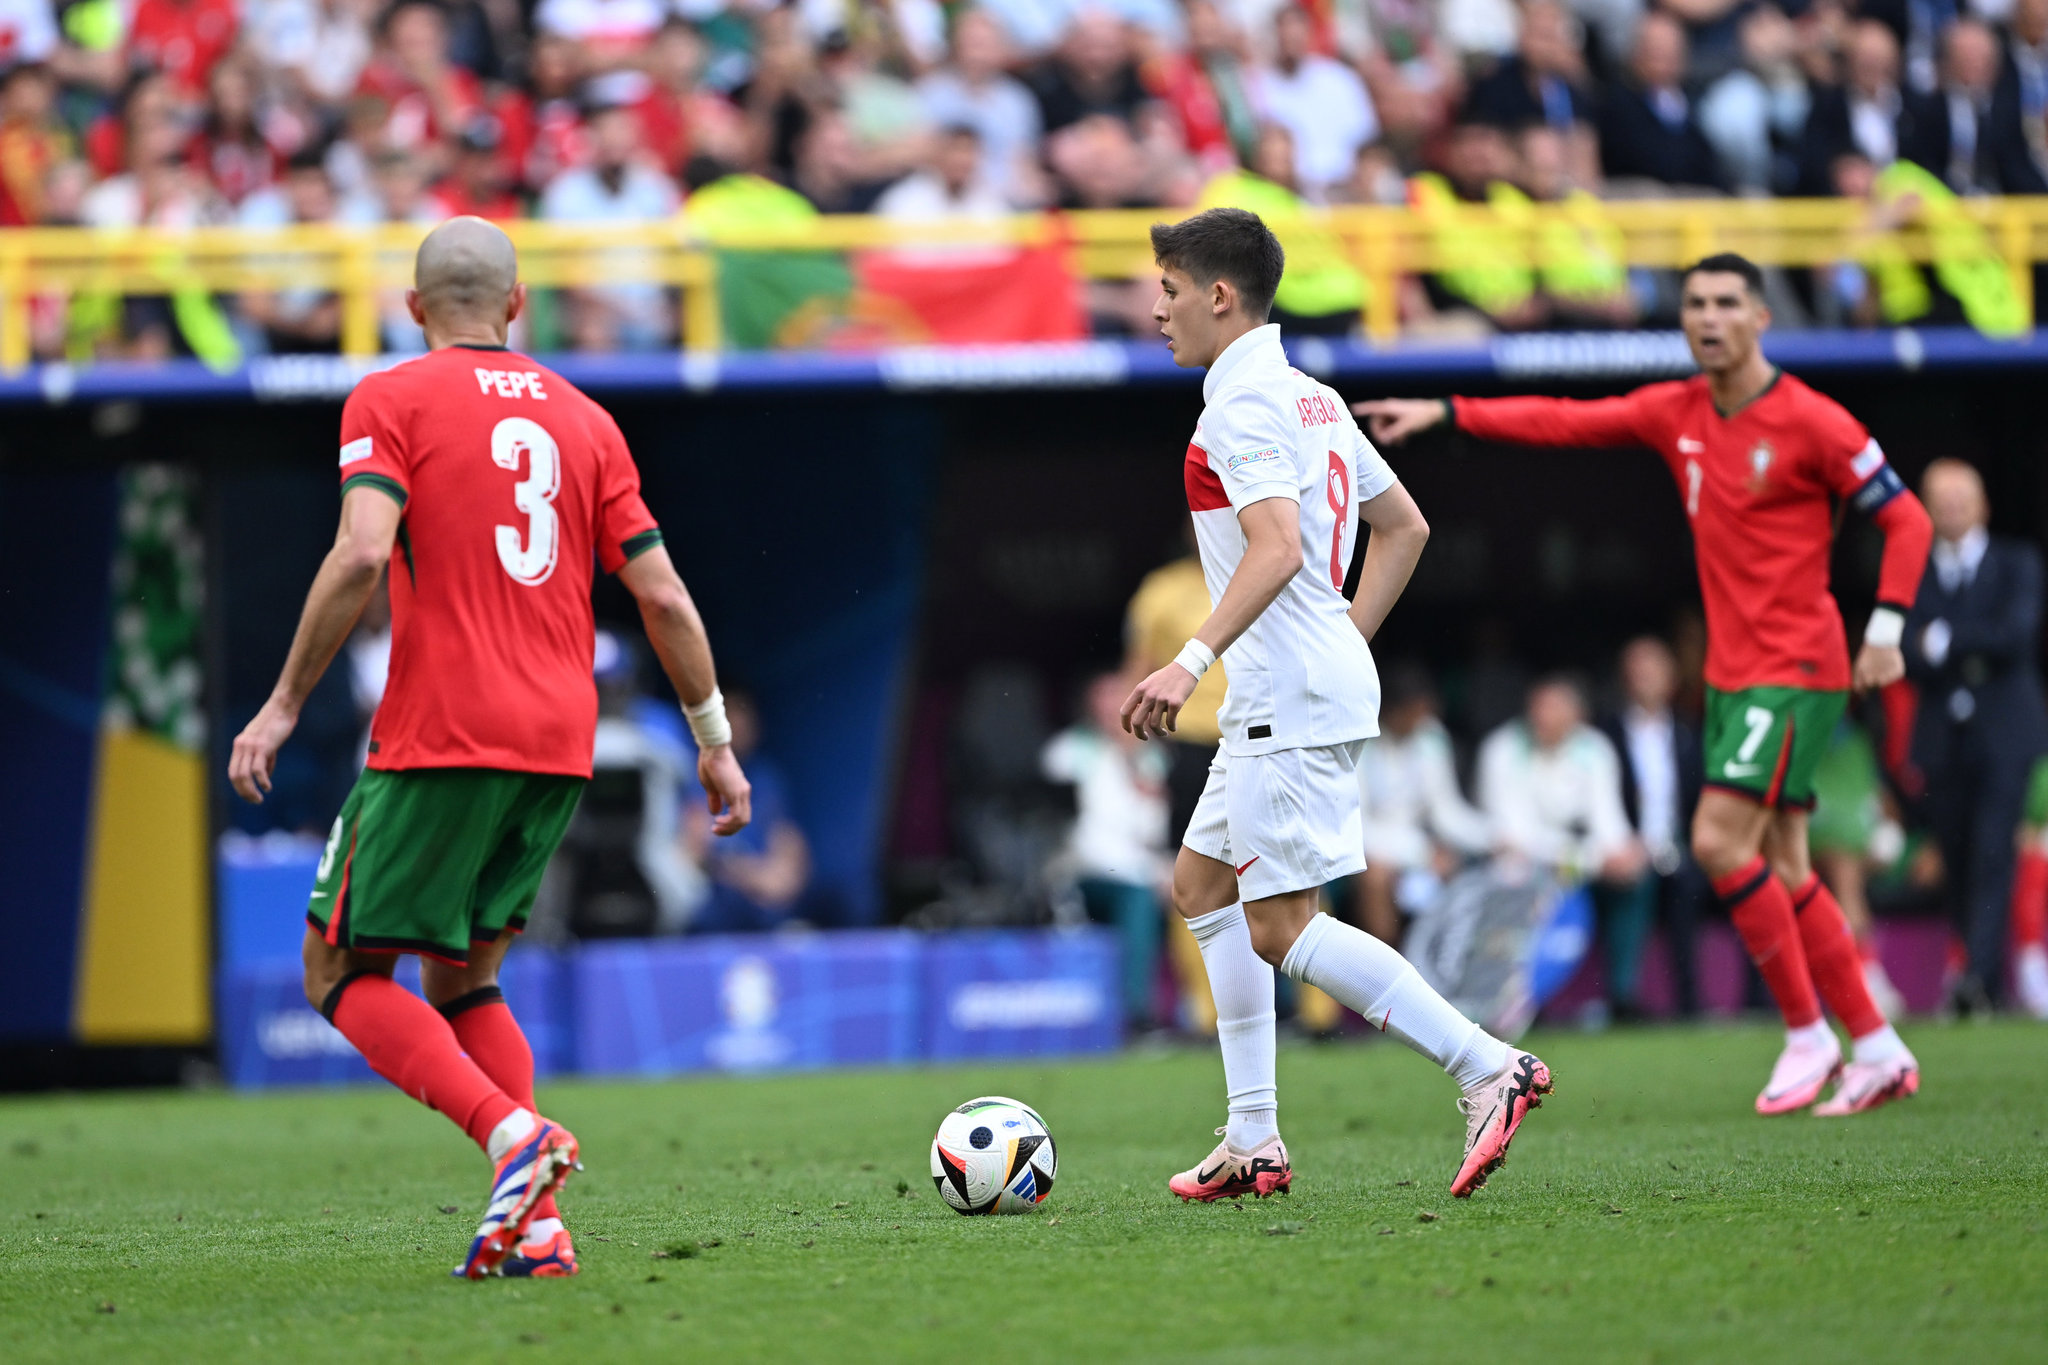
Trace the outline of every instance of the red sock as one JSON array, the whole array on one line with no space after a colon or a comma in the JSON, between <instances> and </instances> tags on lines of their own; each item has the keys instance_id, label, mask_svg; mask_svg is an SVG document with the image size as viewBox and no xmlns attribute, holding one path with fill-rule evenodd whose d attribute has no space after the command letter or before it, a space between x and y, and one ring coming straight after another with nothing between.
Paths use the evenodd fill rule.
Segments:
<instances>
[{"instance_id":1,"label":"red sock","mask_svg":"<svg viewBox=\"0 0 2048 1365\"><path fill-rule=\"evenodd\" d=\"M1805 883L1791 894L1792 903L1809 969L1821 997L1854 1038L1861 1038L1883 1027L1887 1022L1869 992L1857 947L1839 903L1817 874L1810 873Z\"/></svg>"},{"instance_id":2,"label":"red sock","mask_svg":"<svg viewBox=\"0 0 2048 1365\"><path fill-rule=\"evenodd\" d=\"M2010 907L2011 937L2015 947L2048 942L2048 853L2037 847L2030 847L2021 853L2016 867Z\"/></svg>"},{"instance_id":3,"label":"red sock","mask_svg":"<svg viewBox=\"0 0 2048 1365\"><path fill-rule=\"evenodd\" d=\"M334 1025L362 1054L372 1069L410 1096L448 1116L482 1148L497 1125L522 1106L497 1087L462 1050L449 1023L434 1008L387 977L372 973L345 979L329 997L322 1010Z\"/></svg>"},{"instance_id":4,"label":"red sock","mask_svg":"<svg viewBox=\"0 0 2048 1365\"><path fill-rule=\"evenodd\" d=\"M1822 1015L1787 889L1771 873L1763 856L1757 856L1740 869L1714 880L1714 890L1729 910L1734 926L1790 1028L1802 1028L1819 1021Z\"/></svg>"},{"instance_id":5,"label":"red sock","mask_svg":"<svg viewBox=\"0 0 2048 1365\"><path fill-rule=\"evenodd\" d=\"M448 1020L459 1044L485 1076L516 1103L537 1114L533 1088L534 1065L530 1045L497 986L483 988L438 1007ZM560 1217L552 1192L537 1203L534 1218Z\"/></svg>"}]
</instances>

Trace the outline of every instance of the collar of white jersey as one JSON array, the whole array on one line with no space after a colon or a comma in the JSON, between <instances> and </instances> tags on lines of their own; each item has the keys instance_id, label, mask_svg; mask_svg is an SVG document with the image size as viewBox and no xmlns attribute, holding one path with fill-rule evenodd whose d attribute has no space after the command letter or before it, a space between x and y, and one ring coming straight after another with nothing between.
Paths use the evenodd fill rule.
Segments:
<instances>
[{"instance_id":1,"label":"collar of white jersey","mask_svg":"<svg viewBox=\"0 0 2048 1365\"><path fill-rule=\"evenodd\" d=\"M1203 392L1205 401L1211 401L1232 373L1269 354L1284 364L1285 356L1280 343L1280 325L1269 323L1255 328L1230 343L1210 366L1204 379Z\"/></svg>"}]
</instances>

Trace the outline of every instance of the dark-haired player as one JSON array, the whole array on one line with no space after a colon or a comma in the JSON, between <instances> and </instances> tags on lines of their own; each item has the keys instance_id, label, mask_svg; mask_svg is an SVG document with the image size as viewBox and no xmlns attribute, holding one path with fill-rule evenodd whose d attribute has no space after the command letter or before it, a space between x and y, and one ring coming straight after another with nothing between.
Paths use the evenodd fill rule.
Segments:
<instances>
[{"instance_id":1,"label":"dark-haired player","mask_svg":"<svg viewBox=\"0 0 2048 1365\"><path fill-rule=\"evenodd\" d=\"M373 722L368 763L335 822L312 893L304 951L306 996L387 1080L454 1120L487 1153L495 1168L484 1217L458 1275L565 1276L578 1268L552 1195L577 1162L576 1138L534 1111L532 1051L497 987L497 970L591 773L596 720L591 585L594 557L635 595L656 653L679 694L700 747L699 773L721 834L745 826L750 791L735 759L704 629L639 492L638 472L611 416L560 377L505 347L508 325L525 303L512 244L500 229L472 216L443 223L420 246L409 304L430 349L427 355L362 381L342 413L340 532L312 587L280 681L233 747L229 777L243 798L259 802L302 705L353 625L392 555L393 644L388 688ZM420 955L425 1002L392 982L398 954Z\"/></svg>"},{"instance_id":2,"label":"dark-haired player","mask_svg":"<svg viewBox=\"0 0 2048 1365\"><path fill-rule=\"evenodd\" d=\"M1451 1192L1469 1196L1501 1162L1520 1123L1552 1085L1546 1065L1492 1037L1445 1002L1390 945L1317 911L1321 886L1364 868L1358 764L1365 740L1377 733L1379 683L1368 644L1407 583L1429 534L1421 512L1330 389L1290 367L1268 313L1285 263L1279 242L1253 213L1215 208L1151 233L1162 282L1154 314L1179 366L1205 368L1205 408L1184 460L1184 483L1213 610L1176 659L1140 682L1123 706L1124 725L1142 740L1170 731L1201 675L1223 655L1228 673L1219 751L1174 867L1174 902L1200 945L1216 1005L1230 1119L1210 1157L1168 1183L1184 1199L1212 1200L1288 1189L1292 1172L1277 1126L1272 965L1325 992L1442 1066L1460 1084L1468 1137ZM1341 595L1361 520L1373 529L1353 602Z\"/></svg>"},{"instance_id":3,"label":"dark-haired player","mask_svg":"<svg viewBox=\"0 0 2048 1365\"><path fill-rule=\"evenodd\" d=\"M1703 259L1684 275L1680 319L1700 375L1597 401L1527 398L1375 401L1354 405L1381 441L1397 442L1444 422L1484 439L1540 446L1649 446L1665 459L1692 523L1709 636L1704 737L1707 785L1694 818L1693 848L1784 1015L1788 1041L1755 1107L1769 1115L1812 1105L1836 1077L1841 1086L1815 1113L1854 1114L1918 1090L1918 1063L1870 997L1844 914L1810 866L1806 828L1815 768L1846 705L1847 692L1883 686L1903 676L1902 631L1932 544L1929 518L1862 425L1837 404L1769 363L1758 342L1770 319L1756 266L1728 253ZM1827 573L1838 501L1872 518L1886 536L1877 600L1853 669ZM1852 1059L1844 1068L1840 1043L1821 1017L1823 999L1852 1035Z\"/></svg>"}]
</instances>

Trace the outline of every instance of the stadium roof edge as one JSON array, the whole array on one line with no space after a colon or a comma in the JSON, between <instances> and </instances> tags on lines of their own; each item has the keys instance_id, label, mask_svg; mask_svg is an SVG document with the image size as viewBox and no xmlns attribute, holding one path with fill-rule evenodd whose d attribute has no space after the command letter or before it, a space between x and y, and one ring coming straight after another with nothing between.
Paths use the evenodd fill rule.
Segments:
<instances>
[{"instance_id":1,"label":"stadium roof edge","mask_svg":"<svg viewBox=\"0 0 2048 1365\"><path fill-rule=\"evenodd\" d=\"M1103 340L1068 343L903 348L865 352L567 354L540 358L578 386L598 397L801 391L937 392L1194 385L1197 374L1177 367L1164 347L1153 341ZM1290 339L1287 348L1296 366L1328 382L1497 383L1640 381L1687 374L1692 367L1678 332L1526 333L1462 343L1411 342L1389 347L1315 337ZM153 363L44 364L0 379L0 406L45 406L105 402L332 402L343 398L364 375L400 362L406 357L277 356L256 358L232 370L216 371L193 359ZM1993 340L1965 326L1874 331L1797 331L1767 337L1766 352L1789 370L1812 375L1892 374L2048 367L2048 330L2014 340Z\"/></svg>"}]
</instances>

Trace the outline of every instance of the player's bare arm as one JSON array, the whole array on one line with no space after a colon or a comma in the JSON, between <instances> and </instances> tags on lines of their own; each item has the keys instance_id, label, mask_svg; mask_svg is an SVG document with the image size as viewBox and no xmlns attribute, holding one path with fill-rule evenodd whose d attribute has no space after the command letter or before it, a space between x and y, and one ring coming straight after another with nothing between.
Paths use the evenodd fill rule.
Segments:
<instances>
[{"instance_id":1,"label":"player's bare arm","mask_svg":"<svg viewBox=\"0 0 2048 1365\"><path fill-rule=\"evenodd\" d=\"M664 547L657 545L634 557L621 568L618 578L637 600L649 641L687 713L712 704L719 690L708 636L693 600ZM713 820L713 832L724 837L740 832L751 820L751 790L729 742L699 744L698 772Z\"/></svg>"},{"instance_id":2,"label":"player's bare arm","mask_svg":"<svg viewBox=\"0 0 2048 1365\"><path fill-rule=\"evenodd\" d=\"M1274 601L1302 566L1298 502L1277 496L1248 505L1237 517L1247 540L1245 552L1222 597L1194 638L1213 658L1221 656ZM1177 715L1198 683L1195 675L1178 663L1169 663L1140 682L1121 708L1124 728L1143 741L1176 729Z\"/></svg>"},{"instance_id":3,"label":"player's bare arm","mask_svg":"<svg viewBox=\"0 0 2048 1365\"><path fill-rule=\"evenodd\" d=\"M344 496L338 534L312 584L284 669L268 700L233 743L229 772L232 785L245 800L260 804L270 788L277 753L293 730L304 703L357 622L389 560L403 513L402 507L381 489L365 486L349 490Z\"/></svg>"},{"instance_id":4,"label":"player's bare arm","mask_svg":"<svg viewBox=\"0 0 2048 1365\"><path fill-rule=\"evenodd\" d=\"M1430 533L1428 523L1405 486L1397 481L1378 495L1359 504L1360 519L1371 532L1349 616L1363 637L1370 643L1412 577Z\"/></svg>"},{"instance_id":5,"label":"player's bare arm","mask_svg":"<svg viewBox=\"0 0 2048 1365\"><path fill-rule=\"evenodd\" d=\"M1368 419L1368 432L1375 443L1383 445L1400 445L1415 435L1447 422L1452 414L1448 401L1433 399L1380 399L1352 403L1351 410L1354 415Z\"/></svg>"}]
</instances>

